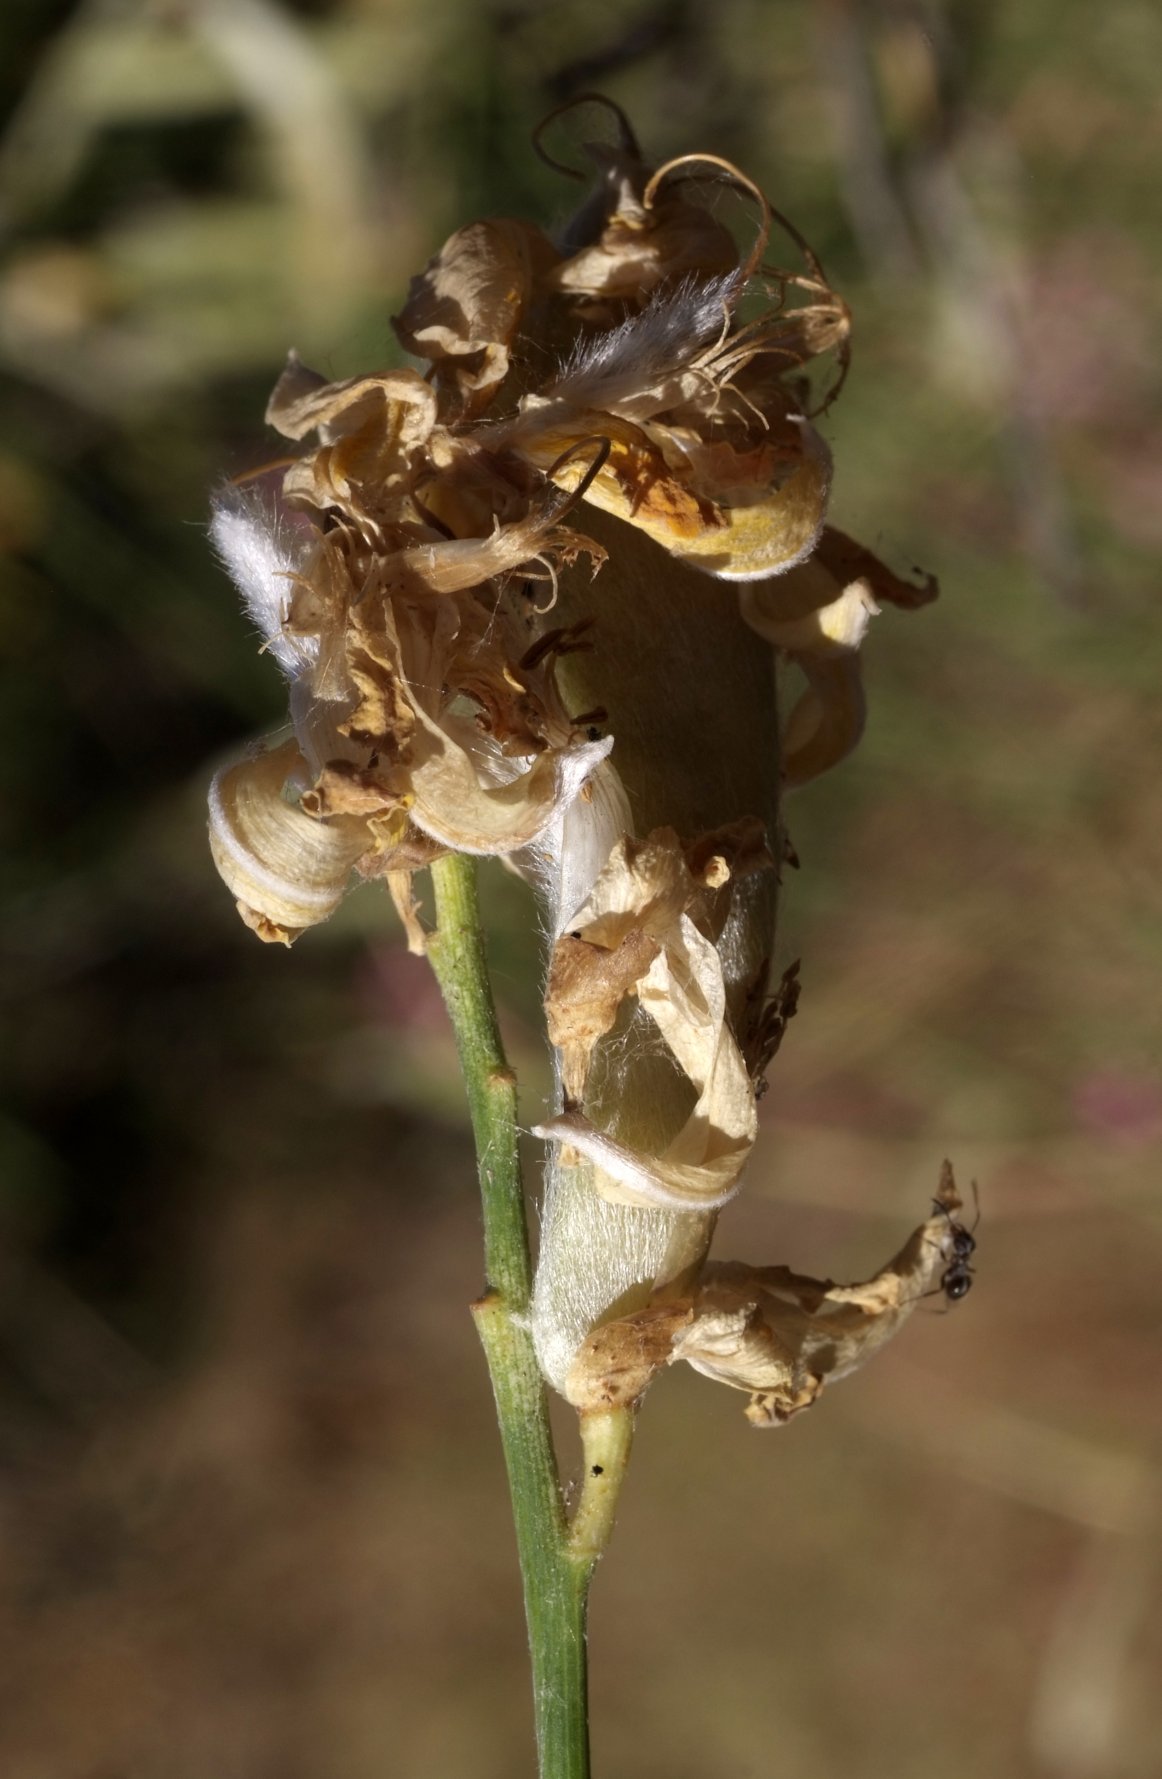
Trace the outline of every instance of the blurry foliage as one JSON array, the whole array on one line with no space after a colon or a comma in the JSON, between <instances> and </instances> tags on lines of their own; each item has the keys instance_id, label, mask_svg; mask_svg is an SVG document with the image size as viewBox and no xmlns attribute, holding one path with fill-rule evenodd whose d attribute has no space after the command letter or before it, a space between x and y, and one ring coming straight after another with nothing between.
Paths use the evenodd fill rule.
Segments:
<instances>
[{"instance_id":1,"label":"blurry foliage","mask_svg":"<svg viewBox=\"0 0 1162 1779\"><path fill-rule=\"evenodd\" d=\"M596 1742L607 1776L820 1769L859 1777L1153 1774L1162 1752L1148 1588L1157 1557L1158 1349L1162 784L1157 693L1162 237L1156 214L1162 15L1145 0L977 5L963 0L756 0L418 5L417 0L93 0L19 3L0 8L0 645L8 671L0 718L5 1109L0 1117L0 1508L12 1532L0 1572L4 1768L26 1779L509 1773L527 1759L520 1624L483 1376L462 1307L479 1283L470 1159L448 1038L424 967L401 952L383 897L369 889L286 958L241 929L204 853L202 795L211 759L279 718L280 685L250 642L204 538L206 488L271 451L260 414L287 347L335 375L399 359L387 319L425 258L460 220L505 208L559 222L575 193L528 153L527 129L563 97L599 85L622 103L658 156L704 146L737 159L795 217L856 312L855 371L828 423L837 461L836 519L895 562L940 573L943 602L910 622L884 616L866 646L872 727L857 757L789 809L804 872L788 886L779 953L804 956L804 1003L771 1085L767 1134L733 1229L806 1269L856 1273L922 1205L944 1149L983 1187L979 1284L970 1302L771 1446L695 1381L667 1380L650 1400L623 1525L596 1592ZM544 1094L529 902L499 871L490 883L498 985L532 1123Z\"/></svg>"}]
</instances>

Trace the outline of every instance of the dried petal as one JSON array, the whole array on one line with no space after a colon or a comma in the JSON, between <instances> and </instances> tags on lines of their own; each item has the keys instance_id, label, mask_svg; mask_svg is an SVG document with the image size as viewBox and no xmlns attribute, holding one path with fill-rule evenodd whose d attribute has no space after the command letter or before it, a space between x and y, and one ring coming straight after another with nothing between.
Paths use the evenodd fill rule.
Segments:
<instances>
[{"instance_id":1,"label":"dried petal","mask_svg":"<svg viewBox=\"0 0 1162 1779\"><path fill-rule=\"evenodd\" d=\"M549 1042L561 1052L561 1078L566 1100L577 1100L583 1092L589 1057L597 1040L612 1030L624 998L634 990L660 951L660 941L639 927L629 930L612 950L567 933L557 940L553 950L545 1000Z\"/></svg>"},{"instance_id":2,"label":"dried petal","mask_svg":"<svg viewBox=\"0 0 1162 1779\"><path fill-rule=\"evenodd\" d=\"M574 799L598 764L607 757L613 746L613 737L545 752L527 770L504 785L484 787L469 756L439 725L421 715L427 737L416 746L411 775L412 803L410 813L415 825L453 850L477 854L509 854L536 843Z\"/></svg>"},{"instance_id":3,"label":"dried petal","mask_svg":"<svg viewBox=\"0 0 1162 1779\"><path fill-rule=\"evenodd\" d=\"M858 657L851 652L828 657L806 654L798 659L809 686L790 714L783 738L783 769L786 788L795 789L826 771L848 755L861 739L866 720L866 703Z\"/></svg>"},{"instance_id":4,"label":"dried petal","mask_svg":"<svg viewBox=\"0 0 1162 1779\"><path fill-rule=\"evenodd\" d=\"M740 1175L754 1142L753 1129L732 1140L728 1134L709 1126L705 1109L700 1106L670 1150L657 1157L634 1149L595 1127L582 1113L567 1111L533 1128L532 1134L544 1140L565 1144L594 1165L594 1188L611 1203L648 1208L704 1212L720 1209L737 1193ZM685 1162L673 1154L683 1147L706 1156L701 1162ZM746 1093L747 1111L753 1121L754 1093L748 1081Z\"/></svg>"},{"instance_id":5,"label":"dried petal","mask_svg":"<svg viewBox=\"0 0 1162 1779\"><path fill-rule=\"evenodd\" d=\"M424 272L412 280L407 305L392 324L405 348L436 363L440 377L449 376L468 412L486 403L509 370L511 344L524 312L535 276L547 272L560 257L542 232L534 226L502 217L470 224L454 233Z\"/></svg>"},{"instance_id":6,"label":"dried petal","mask_svg":"<svg viewBox=\"0 0 1162 1779\"><path fill-rule=\"evenodd\" d=\"M682 1359L707 1376L750 1394L746 1417L756 1426L779 1426L817 1401L825 1386L853 1372L896 1333L924 1296L937 1287L954 1256L957 1230L953 1217L961 1205L950 1166L945 1162L932 1216L915 1230L897 1256L868 1282L846 1287L796 1274L783 1266L755 1268L737 1263L707 1264L697 1290L603 1324L588 1336L573 1360L566 1385L569 1398L584 1412L622 1404L633 1406L662 1367Z\"/></svg>"},{"instance_id":7,"label":"dried petal","mask_svg":"<svg viewBox=\"0 0 1162 1779\"><path fill-rule=\"evenodd\" d=\"M868 583L860 578L836 593L834 581L831 585L832 599L798 616L779 615L783 580L740 589L740 605L744 618L759 634L794 656L808 654L825 657L860 649L871 618L880 612ZM816 589L822 577L817 571L811 578ZM805 567L816 569L814 562Z\"/></svg>"},{"instance_id":8,"label":"dried petal","mask_svg":"<svg viewBox=\"0 0 1162 1779\"><path fill-rule=\"evenodd\" d=\"M560 520L572 504L571 498L550 483L541 489L519 518L503 526L497 520L488 536L459 538L447 542L416 544L382 560L378 570L384 591L407 591L419 585L436 594L466 591L552 552L572 560L584 552L590 556L596 568L605 554L593 541L560 525Z\"/></svg>"},{"instance_id":9,"label":"dried petal","mask_svg":"<svg viewBox=\"0 0 1162 1779\"><path fill-rule=\"evenodd\" d=\"M557 402L542 408L527 403L521 418L504 431L504 441L530 463L547 470L568 449L593 436L609 441L608 455L586 490L584 500L645 532L675 557L717 578L749 581L780 573L810 554L822 527L831 481L830 453L817 431L803 420L788 429L783 437L738 449L724 441L704 445L688 429L680 432L654 420L639 426L613 414L588 409L562 419ZM571 487L581 479L579 468L559 477Z\"/></svg>"},{"instance_id":10,"label":"dried petal","mask_svg":"<svg viewBox=\"0 0 1162 1779\"><path fill-rule=\"evenodd\" d=\"M757 1130L753 1085L727 1020L723 967L714 943L698 928L687 909L708 910L706 878L694 877L676 833L662 828L642 844L624 838L613 851L584 906L572 916L570 933L555 946L546 1005L551 1028L564 1040L564 1085L571 1100L581 1099L593 1046L613 1025L621 998L632 993L660 1032L678 1066L697 1091L698 1099L685 1123L660 1155L646 1155L602 1130L578 1109L568 1110L538 1127L535 1134L569 1146L595 1163L595 1188L612 1202L691 1210L715 1209L732 1197ZM714 851L712 879L721 882L728 869L724 855Z\"/></svg>"},{"instance_id":11,"label":"dried petal","mask_svg":"<svg viewBox=\"0 0 1162 1779\"><path fill-rule=\"evenodd\" d=\"M585 794L573 800L557 823L548 829L528 855L518 861L523 873L541 888L550 907L554 940L571 927L571 916L585 903L616 842L633 831L633 820L625 789L610 759L599 764L585 787Z\"/></svg>"},{"instance_id":12,"label":"dried petal","mask_svg":"<svg viewBox=\"0 0 1162 1779\"><path fill-rule=\"evenodd\" d=\"M427 954L426 934L419 917L419 906L412 891L413 874L409 871L388 871L385 875L392 901L405 932L409 954L420 956Z\"/></svg>"},{"instance_id":13,"label":"dried petal","mask_svg":"<svg viewBox=\"0 0 1162 1779\"><path fill-rule=\"evenodd\" d=\"M790 714L783 736L783 768L786 787L794 789L827 770L852 751L862 735L867 713L857 655L871 618L879 612L868 581L860 578L841 588L830 571L814 559L777 581L740 589L740 610L751 627L790 655L807 678L808 687Z\"/></svg>"},{"instance_id":14,"label":"dried petal","mask_svg":"<svg viewBox=\"0 0 1162 1779\"><path fill-rule=\"evenodd\" d=\"M753 1268L736 1263L707 1264L691 1322L674 1344L673 1359L684 1359L707 1376L752 1393L746 1416L756 1426L776 1426L816 1400L824 1386L852 1373L893 1336L926 1294L935 1288L953 1256L953 1213L961 1205L949 1172L932 1217L917 1229L894 1259L868 1282L844 1287L798 1275L783 1267Z\"/></svg>"},{"instance_id":15,"label":"dried petal","mask_svg":"<svg viewBox=\"0 0 1162 1779\"><path fill-rule=\"evenodd\" d=\"M323 384L292 355L268 405L267 420L286 436L297 440L317 431L320 445L292 465L283 478L283 498L344 515L362 536L380 541L420 529L409 495L414 461L430 440L437 417L436 393L415 371L405 370Z\"/></svg>"},{"instance_id":16,"label":"dried petal","mask_svg":"<svg viewBox=\"0 0 1162 1779\"><path fill-rule=\"evenodd\" d=\"M379 421L398 448L405 451L420 447L430 435L437 416L434 393L417 372L406 368L378 376L359 376L332 383L305 367L293 351L267 405L266 421L286 437L299 441L315 430L326 444L363 429L370 422Z\"/></svg>"},{"instance_id":17,"label":"dried petal","mask_svg":"<svg viewBox=\"0 0 1162 1779\"><path fill-rule=\"evenodd\" d=\"M686 274L730 273L738 266L738 250L730 233L703 207L670 195L647 211L634 192L645 188L646 169L620 181L619 202L598 240L558 266L545 280L547 286L569 295L639 302L662 281Z\"/></svg>"}]
</instances>

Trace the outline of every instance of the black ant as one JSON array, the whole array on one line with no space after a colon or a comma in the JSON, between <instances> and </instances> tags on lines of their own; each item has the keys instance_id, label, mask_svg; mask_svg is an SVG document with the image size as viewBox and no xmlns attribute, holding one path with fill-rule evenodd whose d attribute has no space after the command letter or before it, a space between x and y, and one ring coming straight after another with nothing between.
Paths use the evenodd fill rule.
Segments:
<instances>
[{"instance_id":1,"label":"black ant","mask_svg":"<svg viewBox=\"0 0 1162 1779\"><path fill-rule=\"evenodd\" d=\"M946 1206L938 1198L932 1201L935 1209L943 1214L948 1222L951 1241L951 1260L941 1277L938 1289L942 1291L949 1302L956 1302L966 1296L973 1284L974 1272L970 1263L977 1244L973 1233L980 1219L979 1201L975 1180L973 1190L976 1217L971 1230L956 1220Z\"/></svg>"}]
</instances>

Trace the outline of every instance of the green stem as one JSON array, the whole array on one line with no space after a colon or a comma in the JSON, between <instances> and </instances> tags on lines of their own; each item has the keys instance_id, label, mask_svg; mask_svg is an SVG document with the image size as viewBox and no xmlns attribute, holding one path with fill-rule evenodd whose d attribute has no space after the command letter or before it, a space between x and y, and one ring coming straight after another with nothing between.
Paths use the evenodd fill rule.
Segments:
<instances>
[{"instance_id":1,"label":"green stem","mask_svg":"<svg viewBox=\"0 0 1162 1779\"><path fill-rule=\"evenodd\" d=\"M575 1563L588 1563L591 1568L604 1552L610 1537L618 1498L632 1444L633 1416L631 1411L621 1408L583 1415L580 1423L584 1460L583 1484L580 1498L569 1529L569 1553Z\"/></svg>"},{"instance_id":2,"label":"green stem","mask_svg":"<svg viewBox=\"0 0 1162 1779\"><path fill-rule=\"evenodd\" d=\"M452 854L432 866L438 926L427 948L455 1030L475 1137L483 1208L486 1292L472 1309L490 1372L510 1487L531 1653L540 1779L589 1779L586 1616L589 1579L610 1535L616 1498L628 1454L632 1417L625 1411L591 1417L582 1423L586 1475L572 1529L566 1520L549 1420L548 1401L528 1326L532 1273L518 1153L515 1079L504 1057L487 970L472 860Z\"/></svg>"}]
</instances>

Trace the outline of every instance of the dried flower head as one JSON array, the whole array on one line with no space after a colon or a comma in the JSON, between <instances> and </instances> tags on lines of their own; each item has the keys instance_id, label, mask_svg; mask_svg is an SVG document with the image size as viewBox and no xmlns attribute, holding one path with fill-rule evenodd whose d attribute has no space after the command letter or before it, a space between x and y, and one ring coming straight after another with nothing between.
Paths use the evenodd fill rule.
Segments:
<instances>
[{"instance_id":1,"label":"dried flower head","mask_svg":"<svg viewBox=\"0 0 1162 1779\"><path fill-rule=\"evenodd\" d=\"M212 536L290 690L291 735L219 773L210 801L213 855L247 922L264 938L286 941L332 912L354 876L386 878L415 950L424 944L410 875L445 850L504 855L541 887L552 939L545 1012L559 1067L560 1104L537 1131L550 1145L533 1325L545 1374L581 1407L600 1397L593 1360L614 1327L671 1329L665 1352L777 1401L781 1420L814 1375L810 1329L836 1306L790 1295L805 1332L791 1338L780 1281L704 1265L714 1218L736 1189L756 1135L755 1095L794 998L767 994L782 836L778 798L844 757L864 726L858 650L879 603L921 605L935 588L909 586L826 522L831 456L813 420L835 397L847 366L849 319L813 253L747 176L712 155L685 156L651 169L619 110L613 140L587 143L593 189L559 242L524 221L494 217L460 228L412 283L395 331L424 366L329 383L292 357L269 402L268 421L303 452L219 497ZM799 667L804 687L781 730L775 703L775 655ZM717 215L724 191L738 194L750 218L741 241ZM778 229L794 265L771 258Z\"/></svg>"}]
</instances>

